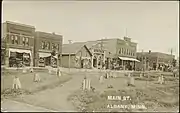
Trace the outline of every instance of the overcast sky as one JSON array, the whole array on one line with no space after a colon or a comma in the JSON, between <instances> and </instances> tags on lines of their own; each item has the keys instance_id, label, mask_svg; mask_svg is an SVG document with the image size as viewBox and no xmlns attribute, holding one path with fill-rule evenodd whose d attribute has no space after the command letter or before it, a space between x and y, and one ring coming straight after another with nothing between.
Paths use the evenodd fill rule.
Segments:
<instances>
[{"instance_id":1,"label":"overcast sky","mask_svg":"<svg viewBox=\"0 0 180 113\"><path fill-rule=\"evenodd\" d=\"M178 1L170 2L141 2L143 1L135 2L120 2L116 1L112 2L103 1L99 2L88 1L84 2L80 1L79 2L75 1L63 2L53 1L55 2L45 1L41 2L33 1L26 2L20 1L11 1L7 2L3 2L3 21L12 21L31 25L35 26L38 31L53 32L63 35L64 44L68 42L68 40L73 40L73 42L79 41L83 41L94 40L104 38L123 38L126 34L131 38L138 43L138 51L147 51L149 50L162 52L166 53L170 53L170 49L173 48L173 54L178 55L179 53L179 14L179 6ZM125 32L127 28L127 33Z\"/></svg>"}]
</instances>

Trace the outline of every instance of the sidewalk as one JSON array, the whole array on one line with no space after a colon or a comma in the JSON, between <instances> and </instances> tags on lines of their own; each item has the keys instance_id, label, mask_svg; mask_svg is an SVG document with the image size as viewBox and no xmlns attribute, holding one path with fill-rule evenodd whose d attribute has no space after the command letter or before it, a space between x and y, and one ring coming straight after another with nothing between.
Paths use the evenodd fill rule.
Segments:
<instances>
[{"instance_id":1,"label":"sidewalk","mask_svg":"<svg viewBox=\"0 0 180 113\"><path fill-rule=\"evenodd\" d=\"M44 111L45 112L56 112L54 111L40 107L38 107L28 104L15 101L9 100L3 100L5 101L1 102L1 110L5 111L6 112L39 112L37 111L42 112Z\"/></svg>"}]
</instances>

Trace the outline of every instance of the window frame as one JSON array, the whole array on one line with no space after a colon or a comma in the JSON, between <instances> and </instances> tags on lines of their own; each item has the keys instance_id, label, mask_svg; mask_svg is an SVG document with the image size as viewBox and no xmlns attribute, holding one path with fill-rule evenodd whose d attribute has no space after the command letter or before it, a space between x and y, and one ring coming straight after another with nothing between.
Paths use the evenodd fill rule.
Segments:
<instances>
[{"instance_id":1,"label":"window frame","mask_svg":"<svg viewBox=\"0 0 180 113\"><path fill-rule=\"evenodd\" d=\"M45 49L45 41L41 41L41 49Z\"/></svg>"},{"instance_id":2,"label":"window frame","mask_svg":"<svg viewBox=\"0 0 180 113\"><path fill-rule=\"evenodd\" d=\"M15 44L15 40L13 39L15 39L13 34L12 36L11 34L11 44Z\"/></svg>"},{"instance_id":3,"label":"window frame","mask_svg":"<svg viewBox=\"0 0 180 113\"><path fill-rule=\"evenodd\" d=\"M27 36L25 39L25 45L28 46L29 46L29 38Z\"/></svg>"}]
</instances>

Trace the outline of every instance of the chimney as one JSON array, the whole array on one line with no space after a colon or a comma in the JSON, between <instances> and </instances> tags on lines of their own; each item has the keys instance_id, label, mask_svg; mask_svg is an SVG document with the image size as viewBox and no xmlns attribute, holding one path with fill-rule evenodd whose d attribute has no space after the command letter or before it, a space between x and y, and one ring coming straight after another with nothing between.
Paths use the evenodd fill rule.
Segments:
<instances>
[{"instance_id":1,"label":"chimney","mask_svg":"<svg viewBox=\"0 0 180 113\"><path fill-rule=\"evenodd\" d=\"M130 42L131 42L131 38L125 37L124 36L124 40Z\"/></svg>"}]
</instances>

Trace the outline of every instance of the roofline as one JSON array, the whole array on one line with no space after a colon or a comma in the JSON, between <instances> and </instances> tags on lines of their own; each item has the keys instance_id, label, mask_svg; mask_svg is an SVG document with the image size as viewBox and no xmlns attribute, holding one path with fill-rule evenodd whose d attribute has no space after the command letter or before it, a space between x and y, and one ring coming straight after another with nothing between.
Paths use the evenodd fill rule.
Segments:
<instances>
[{"instance_id":1,"label":"roofline","mask_svg":"<svg viewBox=\"0 0 180 113\"><path fill-rule=\"evenodd\" d=\"M153 53L162 54L171 55L167 53L159 52L150 52ZM142 54L142 52L137 52L135 53L139 53ZM150 53L148 52L143 52L144 53ZM174 55L172 55L172 56L176 56Z\"/></svg>"},{"instance_id":2,"label":"roofline","mask_svg":"<svg viewBox=\"0 0 180 113\"><path fill-rule=\"evenodd\" d=\"M102 42L104 40L104 41L109 40L117 40L126 41L124 39L120 38L106 38L106 39L102 39ZM138 44L138 43L132 40L132 37L131 39L131 43ZM99 40L96 41L101 41L101 39Z\"/></svg>"},{"instance_id":3,"label":"roofline","mask_svg":"<svg viewBox=\"0 0 180 113\"><path fill-rule=\"evenodd\" d=\"M92 56L93 55L86 45L84 45L84 46L90 54Z\"/></svg>"},{"instance_id":4,"label":"roofline","mask_svg":"<svg viewBox=\"0 0 180 113\"><path fill-rule=\"evenodd\" d=\"M35 28L34 26L25 24L18 23L18 22L7 21L3 23L9 24L13 24L26 27Z\"/></svg>"},{"instance_id":5,"label":"roofline","mask_svg":"<svg viewBox=\"0 0 180 113\"><path fill-rule=\"evenodd\" d=\"M53 35L53 32L49 32L39 31L35 31L35 33L42 33L46 34L51 35L64 36L59 34L54 33Z\"/></svg>"}]
</instances>

